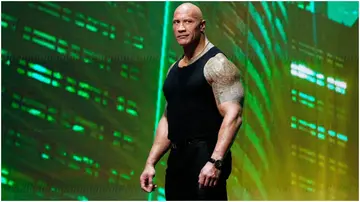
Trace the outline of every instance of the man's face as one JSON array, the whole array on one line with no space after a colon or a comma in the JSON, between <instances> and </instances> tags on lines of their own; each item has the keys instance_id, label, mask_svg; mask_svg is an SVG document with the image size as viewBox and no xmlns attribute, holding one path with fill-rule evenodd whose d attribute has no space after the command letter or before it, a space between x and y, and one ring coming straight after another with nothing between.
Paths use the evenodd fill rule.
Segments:
<instances>
[{"instance_id":1,"label":"man's face","mask_svg":"<svg viewBox=\"0 0 360 202\"><path fill-rule=\"evenodd\" d=\"M196 15L189 9L181 9L176 11L175 10L173 21L173 31L177 41L181 46L186 46L190 44L195 40L199 38L201 34L205 27L204 25L205 23L196 17Z\"/></svg>"}]
</instances>

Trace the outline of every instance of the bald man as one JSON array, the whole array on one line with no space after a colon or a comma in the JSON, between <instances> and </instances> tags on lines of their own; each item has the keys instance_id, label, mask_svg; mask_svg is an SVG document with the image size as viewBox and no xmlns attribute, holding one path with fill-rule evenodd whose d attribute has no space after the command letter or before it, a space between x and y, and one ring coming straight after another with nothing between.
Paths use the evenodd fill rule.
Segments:
<instances>
[{"instance_id":1,"label":"bald man","mask_svg":"<svg viewBox=\"0 0 360 202\"><path fill-rule=\"evenodd\" d=\"M231 172L231 155L230 148L242 122L243 87L240 81L240 74L237 67L215 46L205 37L205 21L199 8L193 4L185 3L176 8L173 17L173 32L178 43L184 50L183 56L170 67L164 84L163 91L167 102L164 113L160 120L156 133L156 137L147 160L144 170L140 177L140 183L143 190L151 193L156 187L152 180L155 175L155 166L164 154L170 149L165 179L165 192L166 200L227 200L226 182Z\"/></svg>"}]
</instances>

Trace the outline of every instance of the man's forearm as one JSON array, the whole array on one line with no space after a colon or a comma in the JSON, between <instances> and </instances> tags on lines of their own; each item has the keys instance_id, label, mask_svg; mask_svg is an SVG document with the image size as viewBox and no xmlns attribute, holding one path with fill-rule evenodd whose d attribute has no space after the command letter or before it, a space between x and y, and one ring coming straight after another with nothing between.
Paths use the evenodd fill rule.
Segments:
<instances>
[{"instance_id":1,"label":"man's forearm","mask_svg":"<svg viewBox=\"0 0 360 202\"><path fill-rule=\"evenodd\" d=\"M150 153L146 162L147 165L150 165L155 166L157 163L166 152L168 149L170 145L170 141L168 139L168 126L167 119L164 115L160 120L157 130L155 139L152 147Z\"/></svg>"},{"instance_id":2,"label":"man's forearm","mask_svg":"<svg viewBox=\"0 0 360 202\"><path fill-rule=\"evenodd\" d=\"M241 117L238 112L230 112L232 113L227 113L224 117L219 133L218 138L218 140L212 155L211 157L217 160L218 159L223 159L226 155L230 148L235 138L236 134L242 123L242 121Z\"/></svg>"}]
</instances>

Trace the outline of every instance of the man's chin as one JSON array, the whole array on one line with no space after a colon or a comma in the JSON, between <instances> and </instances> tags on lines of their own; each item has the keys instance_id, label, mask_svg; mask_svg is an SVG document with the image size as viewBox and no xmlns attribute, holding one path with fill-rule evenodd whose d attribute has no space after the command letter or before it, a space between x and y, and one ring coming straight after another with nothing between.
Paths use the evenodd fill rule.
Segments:
<instances>
[{"instance_id":1,"label":"man's chin","mask_svg":"<svg viewBox=\"0 0 360 202\"><path fill-rule=\"evenodd\" d=\"M187 40L179 40L177 41L180 46L185 46L189 45L189 41Z\"/></svg>"}]
</instances>

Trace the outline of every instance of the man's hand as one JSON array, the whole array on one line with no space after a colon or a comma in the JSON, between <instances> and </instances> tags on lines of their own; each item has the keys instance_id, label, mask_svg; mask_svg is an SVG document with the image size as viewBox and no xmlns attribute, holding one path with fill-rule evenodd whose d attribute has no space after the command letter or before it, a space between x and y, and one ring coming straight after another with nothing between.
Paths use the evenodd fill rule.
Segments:
<instances>
[{"instance_id":1,"label":"man's hand","mask_svg":"<svg viewBox=\"0 0 360 202\"><path fill-rule=\"evenodd\" d=\"M216 186L218 180L221 172L219 169L217 169L213 163L207 162L201 171L199 177L199 184L200 188L211 187Z\"/></svg>"},{"instance_id":2,"label":"man's hand","mask_svg":"<svg viewBox=\"0 0 360 202\"><path fill-rule=\"evenodd\" d=\"M148 192L148 193L153 191L153 190L158 186L153 184L153 179L155 175L155 170L154 166L150 165L146 165L143 172L140 177L140 181L141 187L144 191Z\"/></svg>"}]
</instances>

